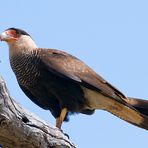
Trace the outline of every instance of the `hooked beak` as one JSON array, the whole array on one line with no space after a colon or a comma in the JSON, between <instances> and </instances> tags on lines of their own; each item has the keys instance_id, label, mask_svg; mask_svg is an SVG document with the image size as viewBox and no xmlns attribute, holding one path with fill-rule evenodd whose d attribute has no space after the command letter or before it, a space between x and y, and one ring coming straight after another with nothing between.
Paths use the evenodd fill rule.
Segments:
<instances>
[{"instance_id":1,"label":"hooked beak","mask_svg":"<svg viewBox=\"0 0 148 148\"><path fill-rule=\"evenodd\" d=\"M2 41L6 41L12 38L5 32L2 32L0 36L0 40Z\"/></svg>"},{"instance_id":2,"label":"hooked beak","mask_svg":"<svg viewBox=\"0 0 148 148\"><path fill-rule=\"evenodd\" d=\"M0 41L7 41L5 42L15 41L18 39L16 38L15 38L8 34L7 33L6 31L5 31L1 33L0 36Z\"/></svg>"}]
</instances>

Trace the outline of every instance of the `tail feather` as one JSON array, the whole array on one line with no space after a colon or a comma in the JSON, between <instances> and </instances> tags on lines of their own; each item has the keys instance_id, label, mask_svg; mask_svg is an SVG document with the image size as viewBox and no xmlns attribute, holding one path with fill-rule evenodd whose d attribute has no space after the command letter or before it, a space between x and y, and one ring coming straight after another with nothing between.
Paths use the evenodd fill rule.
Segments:
<instances>
[{"instance_id":1,"label":"tail feather","mask_svg":"<svg viewBox=\"0 0 148 148\"><path fill-rule=\"evenodd\" d=\"M148 116L148 100L143 100L141 99L128 97L127 102L129 104L132 106L142 114L146 116Z\"/></svg>"},{"instance_id":2,"label":"tail feather","mask_svg":"<svg viewBox=\"0 0 148 148\"><path fill-rule=\"evenodd\" d=\"M85 97L88 103L88 109L102 109L107 111L124 120L132 124L142 128L148 130L148 117L143 114L138 110L131 105L125 102L126 103L124 103L119 100L118 102L117 99L110 98L101 94L101 93L85 88L84 90L85 92Z\"/></svg>"}]
</instances>

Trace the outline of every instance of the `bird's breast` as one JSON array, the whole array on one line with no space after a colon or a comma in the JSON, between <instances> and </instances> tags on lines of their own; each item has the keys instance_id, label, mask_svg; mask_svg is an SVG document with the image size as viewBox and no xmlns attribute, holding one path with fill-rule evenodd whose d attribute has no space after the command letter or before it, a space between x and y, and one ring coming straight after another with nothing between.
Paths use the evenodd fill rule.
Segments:
<instances>
[{"instance_id":1,"label":"bird's breast","mask_svg":"<svg viewBox=\"0 0 148 148\"><path fill-rule=\"evenodd\" d=\"M38 62L37 58L36 58L29 56L23 56L19 55L21 56L15 56L10 58L10 63L14 73L15 73L17 79L20 84L26 86L30 86L35 85L36 82L40 74L39 68L38 66Z\"/></svg>"}]
</instances>

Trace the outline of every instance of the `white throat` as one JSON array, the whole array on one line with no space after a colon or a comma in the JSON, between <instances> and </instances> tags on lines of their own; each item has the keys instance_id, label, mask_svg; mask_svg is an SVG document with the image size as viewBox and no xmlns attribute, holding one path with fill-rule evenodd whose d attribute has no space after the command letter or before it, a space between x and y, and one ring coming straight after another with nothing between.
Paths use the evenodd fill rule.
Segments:
<instances>
[{"instance_id":1,"label":"white throat","mask_svg":"<svg viewBox=\"0 0 148 148\"><path fill-rule=\"evenodd\" d=\"M31 37L26 35L21 35L18 40L14 42L10 42L8 43L9 47L9 53L11 57L13 54L14 54L26 52L28 51L28 52L33 50L37 48L37 46Z\"/></svg>"}]
</instances>

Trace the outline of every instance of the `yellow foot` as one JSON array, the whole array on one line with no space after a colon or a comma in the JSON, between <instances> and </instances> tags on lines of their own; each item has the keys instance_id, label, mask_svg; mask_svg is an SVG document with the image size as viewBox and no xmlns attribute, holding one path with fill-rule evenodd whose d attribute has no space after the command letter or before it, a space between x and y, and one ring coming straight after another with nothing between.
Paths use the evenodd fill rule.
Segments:
<instances>
[{"instance_id":1,"label":"yellow foot","mask_svg":"<svg viewBox=\"0 0 148 148\"><path fill-rule=\"evenodd\" d=\"M62 123L68 111L67 108L63 108L61 112L60 117L56 118L56 128L57 126L60 130L61 129Z\"/></svg>"}]
</instances>

